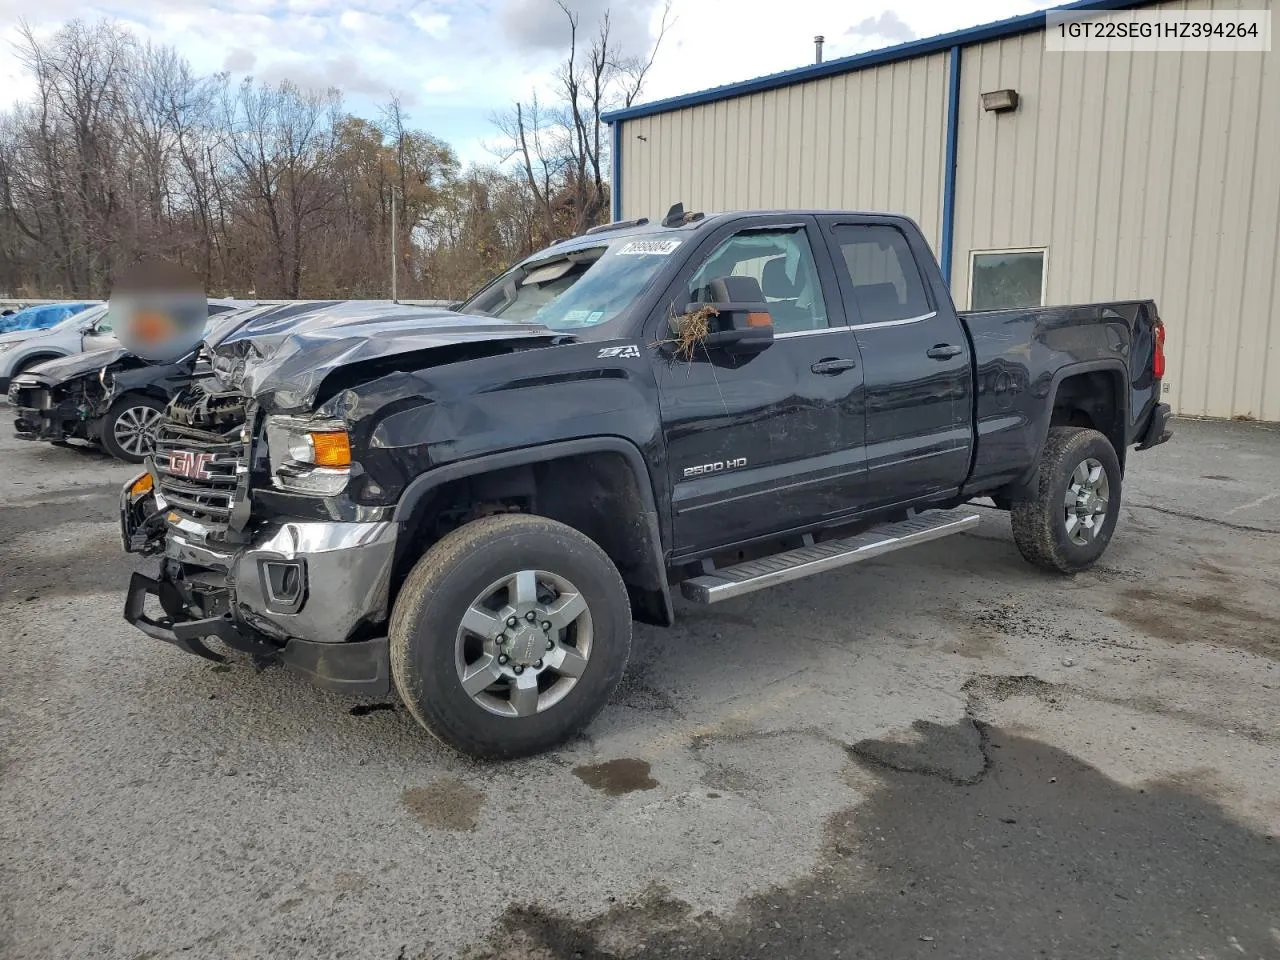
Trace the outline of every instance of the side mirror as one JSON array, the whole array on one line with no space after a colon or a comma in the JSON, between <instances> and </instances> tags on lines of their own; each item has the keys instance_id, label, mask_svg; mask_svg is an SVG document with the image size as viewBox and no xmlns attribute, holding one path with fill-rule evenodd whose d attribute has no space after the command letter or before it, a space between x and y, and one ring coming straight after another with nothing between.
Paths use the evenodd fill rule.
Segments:
<instances>
[{"instance_id":1,"label":"side mirror","mask_svg":"<svg viewBox=\"0 0 1280 960\"><path fill-rule=\"evenodd\" d=\"M707 349L720 349L732 354L752 354L760 352L772 344L774 337L773 322L758 281L751 277L730 276L712 280L708 287L711 297L711 303L689 303L686 308L686 315L695 314L710 307L716 314L708 319L708 332L700 340Z\"/></svg>"}]
</instances>

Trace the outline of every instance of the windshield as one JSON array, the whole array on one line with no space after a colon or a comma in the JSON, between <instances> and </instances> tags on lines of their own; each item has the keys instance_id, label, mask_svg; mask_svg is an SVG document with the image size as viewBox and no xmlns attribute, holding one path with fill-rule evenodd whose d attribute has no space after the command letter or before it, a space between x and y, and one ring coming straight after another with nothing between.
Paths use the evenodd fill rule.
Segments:
<instances>
[{"instance_id":1,"label":"windshield","mask_svg":"<svg viewBox=\"0 0 1280 960\"><path fill-rule=\"evenodd\" d=\"M613 320L635 301L681 243L677 238L619 238L602 246L571 251L516 268L487 288L461 308L462 312L515 320L536 321L556 331L567 331L596 326Z\"/></svg>"}]
</instances>

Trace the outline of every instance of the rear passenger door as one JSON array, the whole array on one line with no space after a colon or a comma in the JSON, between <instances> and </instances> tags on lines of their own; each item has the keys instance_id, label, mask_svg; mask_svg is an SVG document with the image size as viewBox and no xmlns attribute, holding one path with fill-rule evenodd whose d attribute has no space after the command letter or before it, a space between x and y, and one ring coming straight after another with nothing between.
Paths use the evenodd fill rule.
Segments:
<instances>
[{"instance_id":1,"label":"rear passenger door","mask_svg":"<svg viewBox=\"0 0 1280 960\"><path fill-rule=\"evenodd\" d=\"M957 489L967 477L973 442L971 351L968 340L945 290L934 290L926 279L936 273L931 253L916 230L908 233L897 218L831 216L821 217L837 272L851 327L862 357L866 403L867 507L883 506Z\"/></svg>"}]
</instances>

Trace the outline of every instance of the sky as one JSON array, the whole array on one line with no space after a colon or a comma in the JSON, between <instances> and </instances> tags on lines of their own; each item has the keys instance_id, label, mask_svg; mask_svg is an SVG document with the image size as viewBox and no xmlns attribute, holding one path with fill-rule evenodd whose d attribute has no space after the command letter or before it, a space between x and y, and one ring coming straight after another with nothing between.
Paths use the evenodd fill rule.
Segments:
<instances>
[{"instance_id":1,"label":"sky","mask_svg":"<svg viewBox=\"0 0 1280 960\"><path fill-rule=\"evenodd\" d=\"M305 87L340 87L349 111L376 118L378 104L399 95L412 124L452 143L464 162L493 162L498 141L491 117L536 90L547 91L568 43L567 22L552 0L215 0L0 0L0 109L31 94L31 85L9 52L23 18L41 36L72 19L116 19L141 37L174 46L201 72L223 71L273 82L287 78ZM655 100L813 63L813 36L825 35L825 60L996 20L1053 5L1032 0L971 0L963 4L926 0L901 0L890 10L875 1L828 0L671 0L670 23L640 100ZM627 51L648 50L662 20L663 0L567 0L580 17L580 31L592 32L602 13L611 8L614 36Z\"/></svg>"}]
</instances>

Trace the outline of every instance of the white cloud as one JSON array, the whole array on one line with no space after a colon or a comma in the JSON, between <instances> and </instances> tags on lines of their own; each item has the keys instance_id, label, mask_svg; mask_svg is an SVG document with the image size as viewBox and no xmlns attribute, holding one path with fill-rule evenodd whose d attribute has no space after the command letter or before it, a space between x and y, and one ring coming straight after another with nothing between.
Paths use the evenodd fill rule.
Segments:
<instances>
[{"instance_id":1,"label":"white cloud","mask_svg":"<svg viewBox=\"0 0 1280 960\"><path fill-rule=\"evenodd\" d=\"M446 13L433 12L423 5L410 11L409 18L417 28L427 35L439 41L448 38L451 19Z\"/></svg>"},{"instance_id":2,"label":"white cloud","mask_svg":"<svg viewBox=\"0 0 1280 960\"><path fill-rule=\"evenodd\" d=\"M563 16L553 0L130 0L53 0L0 0L0 40L16 41L18 20L24 17L43 35L75 16L90 22L106 16L125 17L147 39L174 45L201 72L225 71L272 80L287 77L305 86L339 86L346 94L346 108L372 116L395 90L411 108L411 122L453 142L464 158L486 160L482 146L491 114L536 91L549 97L567 34ZM653 67L642 99L661 99L812 63L814 34L826 35L825 58L831 59L916 36L932 35L1050 5L1033 0L983 0L941 7L936 0L899 0L892 9L860 6L854 11L845 0L786 0L786 17L778 17L778 0L673 0L671 27ZM661 17L662 0L568 0L580 17L580 32L589 43L600 11L612 7L614 37L632 50L646 49ZM30 96L34 88L6 46L0 50L0 103Z\"/></svg>"},{"instance_id":3,"label":"white cloud","mask_svg":"<svg viewBox=\"0 0 1280 960\"><path fill-rule=\"evenodd\" d=\"M844 31L845 36L859 37L873 41L879 41L883 44L901 43L914 39L918 36L917 32L901 20L893 10L885 10L877 17L868 17Z\"/></svg>"},{"instance_id":4,"label":"white cloud","mask_svg":"<svg viewBox=\"0 0 1280 960\"><path fill-rule=\"evenodd\" d=\"M459 85L455 79L444 76L437 76L427 79L422 88L427 93L432 93L443 94L456 92L460 89Z\"/></svg>"},{"instance_id":5,"label":"white cloud","mask_svg":"<svg viewBox=\"0 0 1280 960\"><path fill-rule=\"evenodd\" d=\"M825 61L896 43L913 36L927 37L1055 5L1034 0L972 0L968 3L943 5L934 0L897 0L892 9L850 5L846 0L786 0L786 16L779 17L777 0L733 0L733 16L725 16L724 0L673 0L674 20L645 87L644 100L660 99L808 65L814 62L814 36L823 34Z\"/></svg>"}]
</instances>

